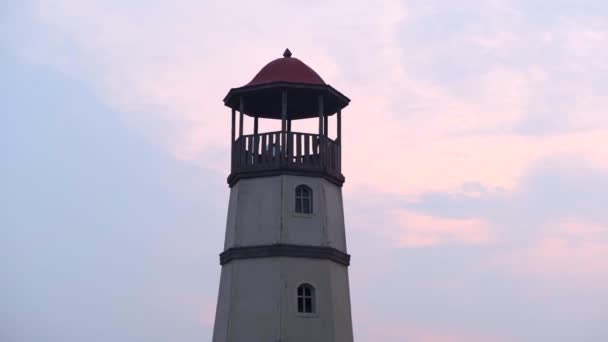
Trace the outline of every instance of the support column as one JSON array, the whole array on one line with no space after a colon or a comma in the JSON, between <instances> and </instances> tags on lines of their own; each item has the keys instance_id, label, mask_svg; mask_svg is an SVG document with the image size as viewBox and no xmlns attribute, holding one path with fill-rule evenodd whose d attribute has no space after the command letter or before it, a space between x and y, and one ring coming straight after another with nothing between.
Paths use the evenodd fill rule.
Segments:
<instances>
[{"instance_id":1,"label":"support column","mask_svg":"<svg viewBox=\"0 0 608 342\"><path fill-rule=\"evenodd\" d=\"M255 165L258 161L258 153L259 143L258 128L258 124L259 114L255 114L254 121L254 144L253 149L254 163Z\"/></svg>"},{"instance_id":2,"label":"support column","mask_svg":"<svg viewBox=\"0 0 608 342\"><path fill-rule=\"evenodd\" d=\"M235 170L234 169L236 151L235 146L235 138L236 110L232 107L231 114L232 119L231 122L231 141L230 145L231 149L231 171Z\"/></svg>"},{"instance_id":3,"label":"support column","mask_svg":"<svg viewBox=\"0 0 608 342\"><path fill-rule=\"evenodd\" d=\"M244 102L245 102L243 97L240 97L239 102L239 138L243 136L243 120L244 106Z\"/></svg>"},{"instance_id":4,"label":"support column","mask_svg":"<svg viewBox=\"0 0 608 342\"><path fill-rule=\"evenodd\" d=\"M337 140L338 145L341 145L341 110L338 110L337 113L337 137L336 142Z\"/></svg>"},{"instance_id":5,"label":"support column","mask_svg":"<svg viewBox=\"0 0 608 342\"><path fill-rule=\"evenodd\" d=\"M237 144L238 154L238 163L241 168L246 165L246 150L245 152L246 145L245 141L243 137L244 109L245 102L242 96L239 99L239 143Z\"/></svg>"},{"instance_id":6,"label":"support column","mask_svg":"<svg viewBox=\"0 0 608 342\"><path fill-rule=\"evenodd\" d=\"M342 137L341 128L341 110L337 110L337 133L336 142L337 146L336 165L338 173L341 173L341 147L342 143L341 139Z\"/></svg>"},{"instance_id":7,"label":"support column","mask_svg":"<svg viewBox=\"0 0 608 342\"><path fill-rule=\"evenodd\" d=\"M287 91L283 89L282 94L282 99L281 108L282 120L281 143L281 151L280 156L287 156L287 141L286 136L287 126L286 128L287 122ZM282 165L285 161L285 158L281 158Z\"/></svg>"},{"instance_id":8,"label":"support column","mask_svg":"<svg viewBox=\"0 0 608 342\"><path fill-rule=\"evenodd\" d=\"M324 169L325 164L324 159L326 154L324 148L325 144L323 136L324 130L324 100L323 95L318 95L319 124L318 158L320 164Z\"/></svg>"},{"instance_id":9,"label":"support column","mask_svg":"<svg viewBox=\"0 0 608 342\"><path fill-rule=\"evenodd\" d=\"M324 108L323 101L323 97L324 96L320 95L318 97L318 103L319 123L319 137L321 137L323 133L323 112Z\"/></svg>"},{"instance_id":10,"label":"support column","mask_svg":"<svg viewBox=\"0 0 608 342\"><path fill-rule=\"evenodd\" d=\"M236 110L233 108L231 111L232 116L231 127L231 141L234 142L235 140L235 131L236 119L235 121L236 114Z\"/></svg>"}]
</instances>

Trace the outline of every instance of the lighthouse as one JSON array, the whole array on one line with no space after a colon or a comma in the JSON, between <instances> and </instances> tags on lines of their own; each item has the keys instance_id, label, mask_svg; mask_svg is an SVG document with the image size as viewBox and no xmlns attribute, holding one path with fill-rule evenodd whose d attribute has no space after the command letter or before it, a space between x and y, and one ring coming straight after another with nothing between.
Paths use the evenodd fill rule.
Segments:
<instances>
[{"instance_id":1,"label":"lighthouse","mask_svg":"<svg viewBox=\"0 0 608 342\"><path fill-rule=\"evenodd\" d=\"M228 180L230 191L224 248L220 255L221 275L212 342L353 342L348 270L351 256L347 253L342 192L344 180L341 168L341 113L351 100L323 80L314 70L298 59L287 49L281 57L267 64L244 86L230 89L223 102L231 110L231 168ZM260 120L279 120L281 130L265 132L258 130ZM312 122L312 132L293 129L305 121ZM244 120L253 121L252 131L244 132Z\"/></svg>"}]
</instances>

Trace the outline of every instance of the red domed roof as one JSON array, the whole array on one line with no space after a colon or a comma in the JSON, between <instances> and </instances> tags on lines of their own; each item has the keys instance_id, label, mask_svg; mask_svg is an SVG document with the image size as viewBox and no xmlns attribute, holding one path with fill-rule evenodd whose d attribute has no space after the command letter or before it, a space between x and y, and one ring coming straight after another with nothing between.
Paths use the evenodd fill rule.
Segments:
<instances>
[{"instance_id":1,"label":"red domed roof","mask_svg":"<svg viewBox=\"0 0 608 342\"><path fill-rule=\"evenodd\" d=\"M264 118L277 119L282 119L286 109L289 120L318 117L320 110L319 96L323 96L323 114L327 116L333 115L349 104L350 100L344 95L326 83L315 71L298 59L291 57L291 52L287 49L281 58L275 60L264 66L252 80L244 86L230 89L224 100L225 105L246 115ZM286 94L287 104L285 107L283 100Z\"/></svg>"},{"instance_id":2,"label":"red domed roof","mask_svg":"<svg viewBox=\"0 0 608 342\"><path fill-rule=\"evenodd\" d=\"M288 48L284 53L284 57L275 60L269 63L261 69L258 73L246 86L251 86L277 82L283 82L298 83L320 85L325 85L325 83L319 75L314 70L298 59L291 57L291 53Z\"/></svg>"}]
</instances>

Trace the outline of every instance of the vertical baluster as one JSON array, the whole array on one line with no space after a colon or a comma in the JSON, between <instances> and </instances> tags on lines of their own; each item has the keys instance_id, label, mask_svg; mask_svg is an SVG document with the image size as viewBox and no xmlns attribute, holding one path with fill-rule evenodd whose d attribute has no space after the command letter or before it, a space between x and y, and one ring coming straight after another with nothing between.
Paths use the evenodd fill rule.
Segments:
<instances>
[{"instance_id":1,"label":"vertical baluster","mask_svg":"<svg viewBox=\"0 0 608 342\"><path fill-rule=\"evenodd\" d=\"M303 164L306 164L310 163L310 159L309 161L310 155L310 141L311 135L307 134L306 134L302 137L304 137L304 153Z\"/></svg>"},{"instance_id":2,"label":"vertical baluster","mask_svg":"<svg viewBox=\"0 0 608 342\"><path fill-rule=\"evenodd\" d=\"M271 164L274 168L274 164L276 157L276 144L275 133L273 133L269 135L269 144L270 146L269 155L271 163Z\"/></svg>"},{"instance_id":3,"label":"vertical baluster","mask_svg":"<svg viewBox=\"0 0 608 342\"><path fill-rule=\"evenodd\" d=\"M284 149L284 157L283 155L284 160L283 165L288 165L291 153L290 152L290 144L289 140L290 138L290 134L287 132L284 133L285 136L284 141L285 145L283 151Z\"/></svg>"},{"instance_id":4,"label":"vertical baluster","mask_svg":"<svg viewBox=\"0 0 608 342\"><path fill-rule=\"evenodd\" d=\"M275 143L274 139L274 135L275 134L271 133L268 136L268 141L269 147L268 154L269 162L269 166L272 166L274 161L275 151L274 153L275 149L274 145Z\"/></svg>"},{"instance_id":5,"label":"vertical baluster","mask_svg":"<svg viewBox=\"0 0 608 342\"><path fill-rule=\"evenodd\" d=\"M235 149L236 143L237 142L233 141L231 143L231 171L234 172L234 171L237 167L236 158L236 147Z\"/></svg>"},{"instance_id":6,"label":"vertical baluster","mask_svg":"<svg viewBox=\"0 0 608 342\"><path fill-rule=\"evenodd\" d=\"M254 155L254 150L255 146L254 142L255 138L254 136L250 136L248 137L249 143L249 165L252 166L254 165L254 159L253 161Z\"/></svg>"},{"instance_id":7,"label":"vertical baluster","mask_svg":"<svg viewBox=\"0 0 608 342\"><path fill-rule=\"evenodd\" d=\"M326 153L327 151L326 160L326 167L329 172L331 172L331 148L332 150L331 140L330 142L327 138L325 139L326 145Z\"/></svg>"},{"instance_id":8,"label":"vertical baluster","mask_svg":"<svg viewBox=\"0 0 608 342\"><path fill-rule=\"evenodd\" d=\"M333 145L332 141L328 138L327 137L328 149L328 159L327 157L328 168L330 171L330 173L333 168L332 164L333 162Z\"/></svg>"},{"instance_id":9,"label":"vertical baluster","mask_svg":"<svg viewBox=\"0 0 608 342\"><path fill-rule=\"evenodd\" d=\"M272 166L273 160L273 142L274 136L273 134L269 134L268 137L268 156L269 166Z\"/></svg>"},{"instance_id":10,"label":"vertical baluster","mask_svg":"<svg viewBox=\"0 0 608 342\"><path fill-rule=\"evenodd\" d=\"M334 160L333 163L334 171L337 171L338 165L338 153L339 147L336 141L334 141L333 146L333 156Z\"/></svg>"},{"instance_id":11,"label":"vertical baluster","mask_svg":"<svg viewBox=\"0 0 608 342\"><path fill-rule=\"evenodd\" d=\"M332 172L332 168L333 152L333 146L330 140L328 138L327 141L327 149L328 153L327 158L327 168L330 173Z\"/></svg>"},{"instance_id":12,"label":"vertical baluster","mask_svg":"<svg viewBox=\"0 0 608 342\"><path fill-rule=\"evenodd\" d=\"M251 138L250 136L246 136L245 139L246 148L245 149L246 162L246 166L248 169L251 165L251 148L252 146L250 138Z\"/></svg>"},{"instance_id":13,"label":"vertical baluster","mask_svg":"<svg viewBox=\"0 0 608 342\"><path fill-rule=\"evenodd\" d=\"M240 168L241 164L240 163L240 139L238 138L236 139L234 144L235 144L234 148L235 154L235 164L236 168Z\"/></svg>"},{"instance_id":14,"label":"vertical baluster","mask_svg":"<svg viewBox=\"0 0 608 342\"><path fill-rule=\"evenodd\" d=\"M296 132L295 138L296 136L296 163L297 165L301 165L301 154L302 156L301 149L301 134L297 133Z\"/></svg>"},{"instance_id":15,"label":"vertical baluster","mask_svg":"<svg viewBox=\"0 0 608 342\"><path fill-rule=\"evenodd\" d=\"M335 173L336 167L336 148L337 146L334 141L332 144L332 173Z\"/></svg>"},{"instance_id":16,"label":"vertical baluster","mask_svg":"<svg viewBox=\"0 0 608 342\"><path fill-rule=\"evenodd\" d=\"M273 168L278 163L279 157L279 134L275 133L273 133L272 136L272 142L273 140L272 148L272 152Z\"/></svg>"},{"instance_id":17,"label":"vertical baluster","mask_svg":"<svg viewBox=\"0 0 608 342\"><path fill-rule=\"evenodd\" d=\"M251 165L255 167L257 155L257 150L256 152L257 146L257 138L256 136L252 136L251 139Z\"/></svg>"},{"instance_id":18,"label":"vertical baluster","mask_svg":"<svg viewBox=\"0 0 608 342\"><path fill-rule=\"evenodd\" d=\"M331 165L332 169L332 173L335 173L336 165L336 144L332 142L332 154L331 156L332 160Z\"/></svg>"},{"instance_id":19,"label":"vertical baluster","mask_svg":"<svg viewBox=\"0 0 608 342\"><path fill-rule=\"evenodd\" d=\"M329 143L327 138L324 134L323 139L323 148L324 152L323 159L323 166L325 170L327 170L329 162Z\"/></svg>"},{"instance_id":20,"label":"vertical baluster","mask_svg":"<svg viewBox=\"0 0 608 342\"><path fill-rule=\"evenodd\" d=\"M322 139L323 151L323 165L324 169L327 169L328 165L328 159L329 145L326 136L324 135Z\"/></svg>"},{"instance_id":21,"label":"vertical baluster","mask_svg":"<svg viewBox=\"0 0 608 342\"><path fill-rule=\"evenodd\" d=\"M266 134L262 134L264 135L261 135L261 149L260 164L266 166L268 156L267 155L267 138L266 140L267 135Z\"/></svg>"},{"instance_id":22,"label":"vertical baluster","mask_svg":"<svg viewBox=\"0 0 608 342\"><path fill-rule=\"evenodd\" d=\"M298 159L298 164L302 165L304 162L304 143L301 141L306 137L304 134L300 133L299 135L298 133L298 144L300 144L298 147L298 154L299 152Z\"/></svg>"},{"instance_id":23,"label":"vertical baluster","mask_svg":"<svg viewBox=\"0 0 608 342\"><path fill-rule=\"evenodd\" d=\"M324 145L323 142L323 136L321 135L319 135L318 142L318 151L319 149L318 158L318 165L321 169L324 166L323 159L325 155L324 151L323 150Z\"/></svg>"},{"instance_id":24,"label":"vertical baluster","mask_svg":"<svg viewBox=\"0 0 608 342\"><path fill-rule=\"evenodd\" d=\"M321 152L321 146L320 142L321 136L319 135L317 136L313 136L312 139L312 145L313 163L317 166L321 165L321 158L320 160Z\"/></svg>"},{"instance_id":25,"label":"vertical baluster","mask_svg":"<svg viewBox=\"0 0 608 342\"><path fill-rule=\"evenodd\" d=\"M241 168L244 168L246 164L245 163L246 159L245 152L246 147L245 144L245 139L242 135L239 139L239 163Z\"/></svg>"},{"instance_id":26,"label":"vertical baluster","mask_svg":"<svg viewBox=\"0 0 608 342\"><path fill-rule=\"evenodd\" d=\"M288 132L287 135L288 135L287 144L287 156L288 164L293 164L294 154L294 145L293 141L294 135L292 132Z\"/></svg>"},{"instance_id":27,"label":"vertical baluster","mask_svg":"<svg viewBox=\"0 0 608 342\"><path fill-rule=\"evenodd\" d=\"M338 165L337 169L338 173L341 173L341 148L342 144L340 143L338 146L338 155L337 159L338 161Z\"/></svg>"},{"instance_id":28,"label":"vertical baluster","mask_svg":"<svg viewBox=\"0 0 608 342\"><path fill-rule=\"evenodd\" d=\"M330 146L327 138L324 134L323 139L324 156L323 161L324 159L324 168L327 169L329 165L329 152Z\"/></svg>"},{"instance_id":29,"label":"vertical baluster","mask_svg":"<svg viewBox=\"0 0 608 342\"><path fill-rule=\"evenodd\" d=\"M241 141L242 139L242 165L240 165L244 168L247 168L248 163L247 160L247 138L246 136L242 136Z\"/></svg>"},{"instance_id":30,"label":"vertical baluster","mask_svg":"<svg viewBox=\"0 0 608 342\"><path fill-rule=\"evenodd\" d=\"M258 134L254 135L252 140L253 144L252 155L252 164L255 168L258 163L258 135L256 135Z\"/></svg>"},{"instance_id":31,"label":"vertical baluster","mask_svg":"<svg viewBox=\"0 0 608 342\"><path fill-rule=\"evenodd\" d=\"M263 147L262 136L258 134L257 138L256 147L256 151L257 155L256 160L256 164L259 166L257 167L262 167L263 165Z\"/></svg>"},{"instance_id":32,"label":"vertical baluster","mask_svg":"<svg viewBox=\"0 0 608 342\"><path fill-rule=\"evenodd\" d=\"M283 165L283 159L285 155L285 146L280 143L283 142L284 137L283 133L276 133L275 140L276 138L277 146L277 166L279 166Z\"/></svg>"},{"instance_id":33,"label":"vertical baluster","mask_svg":"<svg viewBox=\"0 0 608 342\"><path fill-rule=\"evenodd\" d=\"M274 134L270 133L268 135L268 149L267 153L268 165L272 165L273 159L273 135Z\"/></svg>"},{"instance_id":34,"label":"vertical baluster","mask_svg":"<svg viewBox=\"0 0 608 342\"><path fill-rule=\"evenodd\" d=\"M251 137L245 137L245 154L246 166L248 169L251 165L251 141L249 138Z\"/></svg>"}]
</instances>

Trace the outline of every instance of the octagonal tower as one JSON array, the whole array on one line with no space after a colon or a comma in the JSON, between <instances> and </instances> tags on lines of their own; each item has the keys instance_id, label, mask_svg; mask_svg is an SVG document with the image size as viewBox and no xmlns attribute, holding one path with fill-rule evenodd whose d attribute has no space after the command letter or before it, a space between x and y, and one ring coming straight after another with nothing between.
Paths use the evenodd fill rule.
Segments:
<instances>
[{"instance_id":1,"label":"octagonal tower","mask_svg":"<svg viewBox=\"0 0 608 342\"><path fill-rule=\"evenodd\" d=\"M313 70L286 50L283 57L270 62L246 86L231 89L223 102L232 109L231 170L227 183L231 187L224 250L220 255L221 277L212 342L286 342L335 341L346 342L353 341L348 273L350 258L347 252L341 187L345 180L341 172L341 111L351 101L327 83ZM318 133L292 132L292 120L318 119ZM259 132L259 119L281 120L281 131ZM253 134L244 134L243 125L246 116L253 118ZM336 116L336 138L330 138L328 126L330 116ZM236 128L238 111L238 135Z\"/></svg>"}]
</instances>

